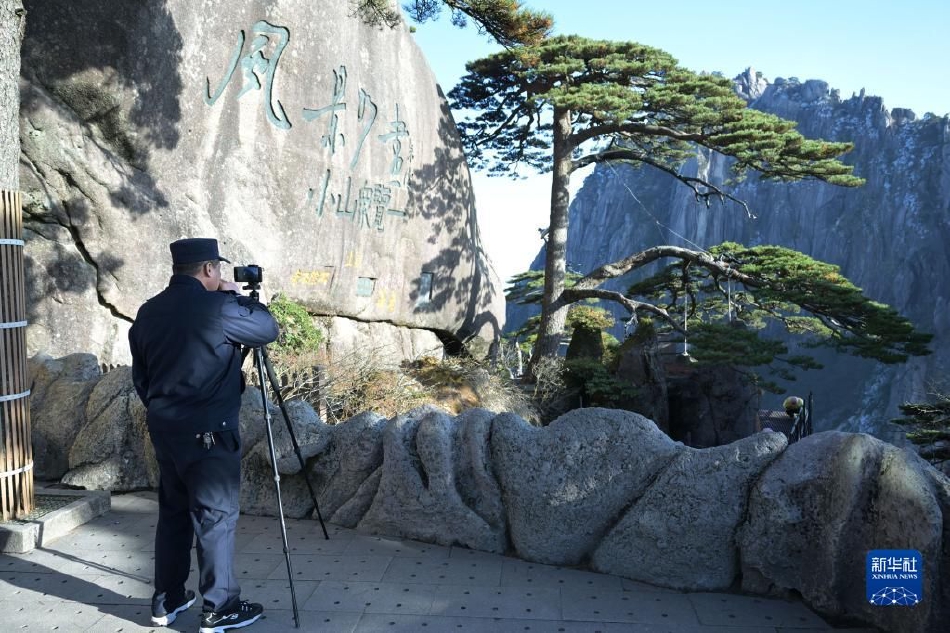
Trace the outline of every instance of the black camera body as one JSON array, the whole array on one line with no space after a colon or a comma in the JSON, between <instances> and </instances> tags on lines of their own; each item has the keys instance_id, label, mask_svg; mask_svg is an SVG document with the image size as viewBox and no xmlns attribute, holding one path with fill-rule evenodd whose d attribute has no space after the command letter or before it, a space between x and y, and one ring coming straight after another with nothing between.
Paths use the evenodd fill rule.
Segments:
<instances>
[{"instance_id":1,"label":"black camera body","mask_svg":"<svg viewBox=\"0 0 950 633\"><path fill-rule=\"evenodd\" d=\"M233 270L234 276L234 281L237 283L260 284L263 279L263 267L254 264L244 266L235 266Z\"/></svg>"}]
</instances>

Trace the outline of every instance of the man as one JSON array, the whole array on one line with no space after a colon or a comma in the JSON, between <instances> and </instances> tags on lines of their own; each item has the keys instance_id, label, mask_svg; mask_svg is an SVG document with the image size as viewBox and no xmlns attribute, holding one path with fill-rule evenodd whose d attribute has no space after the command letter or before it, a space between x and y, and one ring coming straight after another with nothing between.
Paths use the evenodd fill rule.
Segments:
<instances>
[{"instance_id":1,"label":"man","mask_svg":"<svg viewBox=\"0 0 950 633\"><path fill-rule=\"evenodd\" d=\"M235 532L239 511L241 442L239 432L239 413L243 383L241 346L258 347L278 338L277 324L263 304L239 294L239 285L221 279L221 262L216 239L194 238L176 241L170 245L174 271L167 288L141 306L129 334L134 385L147 410L147 424L160 469L159 516L156 532L152 624L166 626L196 601L194 592L186 589L192 543L196 540L200 591L204 602L200 633L216 633L249 625L262 616L262 605L240 600L240 589L233 567Z\"/></svg>"}]
</instances>

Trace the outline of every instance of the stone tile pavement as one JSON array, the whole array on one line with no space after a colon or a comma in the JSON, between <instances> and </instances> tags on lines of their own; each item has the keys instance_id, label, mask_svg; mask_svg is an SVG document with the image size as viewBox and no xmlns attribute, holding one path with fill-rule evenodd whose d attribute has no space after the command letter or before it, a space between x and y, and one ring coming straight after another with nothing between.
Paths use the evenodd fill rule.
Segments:
<instances>
[{"instance_id":1,"label":"stone tile pavement","mask_svg":"<svg viewBox=\"0 0 950 633\"><path fill-rule=\"evenodd\" d=\"M612 576L542 565L482 552L372 536L329 524L330 540L325 540L316 521L286 520L301 631L353 633L387 632L602 633L638 632L647 633L807 633L836 630L800 603L730 594L686 593L666 590ZM0 631L37 630L113 632L162 631L149 625L154 528L158 505L152 492L112 496L112 510L27 555L0 554ZM286 563L277 519L241 516L236 559L243 597L264 604L266 616L246 630L253 633L294 631ZM200 601L167 629L174 631L197 631L200 612ZM196 589L196 564L192 560L191 588Z\"/></svg>"}]
</instances>

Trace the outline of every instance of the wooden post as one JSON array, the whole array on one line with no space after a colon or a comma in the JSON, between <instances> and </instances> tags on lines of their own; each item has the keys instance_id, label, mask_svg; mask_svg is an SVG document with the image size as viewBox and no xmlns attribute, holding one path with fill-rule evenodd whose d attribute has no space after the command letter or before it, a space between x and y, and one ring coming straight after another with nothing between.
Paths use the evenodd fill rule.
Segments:
<instances>
[{"instance_id":1,"label":"wooden post","mask_svg":"<svg viewBox=\"0 0 950 633\"><path fill-rule=\"evenodd\" d=\"M317 408L316 412L322 422L329 424L328 417L328 407L324 392L326 388L324 373L324 367L320 365L313 366L314 384L314 393L316 394Z\"/></svg>"},{"instance_id":2,"label":"wooden post","mask_svg":"<svg viewBox=\"0 0 950 633\"><path fill-rule=\"evenodd\" d=\"M33 463L29 409L29 381L27 373L26 336L26 302L24 268L24 247L20 195L18 191L0 190L0 520L4 521L21 517L32 511L34 506Z\"/></svg>"}]
</instances>

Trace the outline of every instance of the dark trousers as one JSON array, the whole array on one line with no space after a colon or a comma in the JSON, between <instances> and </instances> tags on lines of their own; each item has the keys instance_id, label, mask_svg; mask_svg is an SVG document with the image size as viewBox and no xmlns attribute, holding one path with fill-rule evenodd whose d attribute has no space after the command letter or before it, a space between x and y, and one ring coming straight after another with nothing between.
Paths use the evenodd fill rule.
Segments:
<instances>
[{"instance_id":1,"label":"dark trousers","mask_svg":"<svg viewBox=\"0 0 950 633\"><path fill-rule=\"evenodd\" d=\"M192 543L196 542L199 577L199 590L203 599L203 611L225 612L238 604L240 591L233 564L236 526L239 514L241 440L236 432L227 431L214 434L215 443L209 449L194 435L151 433L160 472L159 499L159 514L155 542L155 600L168 599L168 604L175 604L183 595L190 568Z\"/></svg>"}]
</instances>

